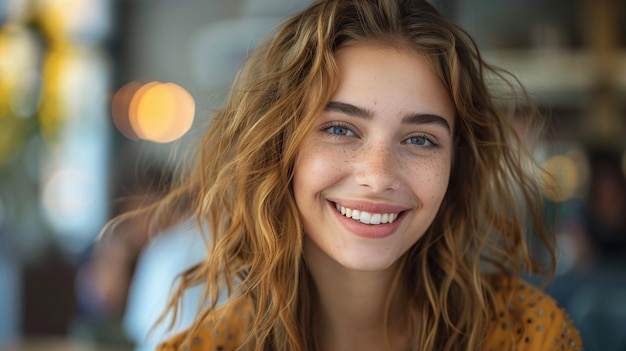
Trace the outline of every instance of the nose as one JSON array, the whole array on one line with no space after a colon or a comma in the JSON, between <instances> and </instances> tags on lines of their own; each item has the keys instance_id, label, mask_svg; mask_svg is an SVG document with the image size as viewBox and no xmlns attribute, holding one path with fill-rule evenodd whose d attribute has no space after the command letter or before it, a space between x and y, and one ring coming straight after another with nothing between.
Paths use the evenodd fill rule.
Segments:
<instances>
[{"instance_id":1,"label":"nose","mask_svg":"<svg viewBox=\"0 0 626 351\"><path fill-rule=\"evenodd\" d=\"M354 178L359 186L368 187L374 192L382 192L398 189L400 182L399 175L401 164L396 151L387 142L376 142L364 146L354 160Z\"/></svg>"}]
</instances>

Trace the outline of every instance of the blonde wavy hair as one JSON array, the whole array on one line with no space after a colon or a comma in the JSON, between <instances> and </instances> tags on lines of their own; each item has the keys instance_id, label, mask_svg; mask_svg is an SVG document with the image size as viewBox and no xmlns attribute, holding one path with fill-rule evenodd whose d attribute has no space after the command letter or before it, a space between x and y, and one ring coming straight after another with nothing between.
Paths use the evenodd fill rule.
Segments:
<instances>
[{"instance_id":1,"label":"blonde wavy hair","mask_svg":"<svg viewBox=\"0 0 626 351\"><path fill-rule=\"evenodd\" d=\"M443 17L424 0L328 0L316 2L281 25L272 36L253 53L233 85L226 103L212 118L210 127L197 148L197 157L178 185L157 207L163 213L182 206L191 212L210 237L205 260L182 275L169 306L176 316L179 299L188 287L199 284L205 286L209 308L200 313L189 333L199 327L206 314L216 310L218 296L226 289L229 294L224 310L244 299L252 302L253 313L247 339L240 349L261 350L315 350L315 343L312 339L312 283L303 261L302 246L303 228L292 190L293 166L301 142L333 94L338 75L334 54L338 48L353 43L371 42L419 52L427 57L456 105L454 161L449 188L436 218L424 236L403 256L396 289L407 289L411 350L477 350L486 334L497 296L493 275L513 280L527 270L533 272L541 268L531 257L526 242L527 233L531 231L545 242L552 254L549 229L544 223L540 186L531 166L532 158L513 128L511 115L488 87L494 78L505 83L511 92L519 92L516 80L484 62L471 38L461 29ZM533 105L521 89L522 106L526 115L531 114Z\"/></svg>"}]
</instances>

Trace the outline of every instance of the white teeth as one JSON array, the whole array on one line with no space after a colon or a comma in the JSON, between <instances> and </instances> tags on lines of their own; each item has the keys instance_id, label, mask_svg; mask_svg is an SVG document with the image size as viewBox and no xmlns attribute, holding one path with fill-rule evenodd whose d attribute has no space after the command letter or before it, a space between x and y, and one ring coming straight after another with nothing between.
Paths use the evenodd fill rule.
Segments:
<instances>
[{"instance_id":1,"label":"white teeth","mask_svg":"<svg viewBox=\"0 0 626 351\"><path fill-rule=\"evenodd\" d=\"M370 224L380 224L381 222L382 215L376 213L371 215Z\"/></svg>"},{"instance_id":2,"label":"white teeth","mask_svg":"<svg viewBox=\"0 0 626 351\"><path fill-rule=\"evenodd\" d=\"M360 222L367 224L370 224L371 222L371 214L367 212L362 212L360 218L359 217ZM353 215L353 219L356 219L354 217Z\"/></svg>"},{"instance_id":3,"label":"white teeth","mask_svg":"<svg viewBox=\"0 0 626 351\"><path fill-rule=\"evenodd\" d=\"M389 215L390 214L384 213L386 214L382 214L381 223L388 223Z\"/></svg>"},{"instance_id":4,"label":"white teeth","mask_svg":"<svg viewBox=\"0 0 626 351\"><path fill-rule=\"evenodd\" d=\"M347 217L365 224L370 224L374 225L379 224L393 223L397 219L398 215L397 213L371 213L363 211L355 210L336 204L336 209L343 215Z\"/></svg>"}]
</instances>

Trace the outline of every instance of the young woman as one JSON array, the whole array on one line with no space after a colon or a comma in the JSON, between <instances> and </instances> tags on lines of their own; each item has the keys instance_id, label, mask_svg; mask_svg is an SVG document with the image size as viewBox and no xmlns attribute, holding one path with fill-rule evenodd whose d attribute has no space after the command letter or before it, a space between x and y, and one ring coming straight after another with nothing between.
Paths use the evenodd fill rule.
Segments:
<instances>
[{"instance_id":1,"label":"young woman","mask_svg":"<svg viewBox=\"0 0 626 351\"><path fill-rule=\"evenodd\" d=\"M282 25L274 37L257 50L236 82L224 107L216 115L198 150L198 161L159 209L189 205L201 228L208 228L210 243L206 260L183 274L170 306L175 313L178 299L189 286L203 284L210 302L188 331L162 344L158 350L576 350L582 347L577 331L550 297L520 280L520 274L539 270L527 249L525 237L531 232L544 240L551 251L550 234L542 216L540 186L533 171L527 136L516 135L510 118L488 87L487 77L503 79L506 75L483 62L470 37L443 17L425 1L413 0L320 0ZM226 289L229 299L217 307L217 297ZM532 105L526 101L521 108L529 112Z\"/></svg>"}]
</instances>

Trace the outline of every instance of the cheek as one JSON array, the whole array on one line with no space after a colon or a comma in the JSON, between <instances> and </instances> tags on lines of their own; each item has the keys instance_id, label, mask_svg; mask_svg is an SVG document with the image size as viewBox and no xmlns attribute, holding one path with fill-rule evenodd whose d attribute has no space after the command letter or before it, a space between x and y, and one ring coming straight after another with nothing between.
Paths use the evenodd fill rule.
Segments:
<instances>
[{"instance_id":1,"label":"cheek","mask_svg":"<svg viewBox=\"0 0 626 351\"><path fill-rule=\"evenodd\" d=\"M314 196L320 187L319 182L320 166L320 162L316 160L315 154L306 151L300 153L297 158L294 168L294 173L293 190L296 203L301 212L303 211L306 213L310 210Z\"/></svg>"},{"instance_id":2,"label":"cheek","mask_svg":"<svg viewBox=\"0 0 626 351\"><path fill-rule=\"evenodd\" d=\"M340 179L343 172L349 165L342 159L341 154L327 148L323 147L308 145L303 145L302 150L298 155L294 167L294 184L296 193L299 188L311 190L322 190L323 187L335 183Z\"/></svg>"},{"instance_id":3,"label":"cheek","mask_svg":"<svg viewBox=\"0 0 626 351\"><path fill-rule=\"evenodd\" d=\"M450 178L452 166L452 162L451 157L447 157L445 162L442 162L437 169L436 174L436 188L439 189L438 193L439 197L439 201L441 202L446 193L450 183Z\"/></svg>"},{"instance_id":4,"label":"cheek","mask_svg":"<svg viewBox=\"0 0 626 351\"><path fill-rule=\"evenodd\" d=\"M443 199L448 188L450 179L451 166L450 157L441 157L425 164L413 167L412 171L413 177L412 186L417 193L421 194L422 201L427 201L433 204L439 205Z\"/></svg>"}]
</instances>

